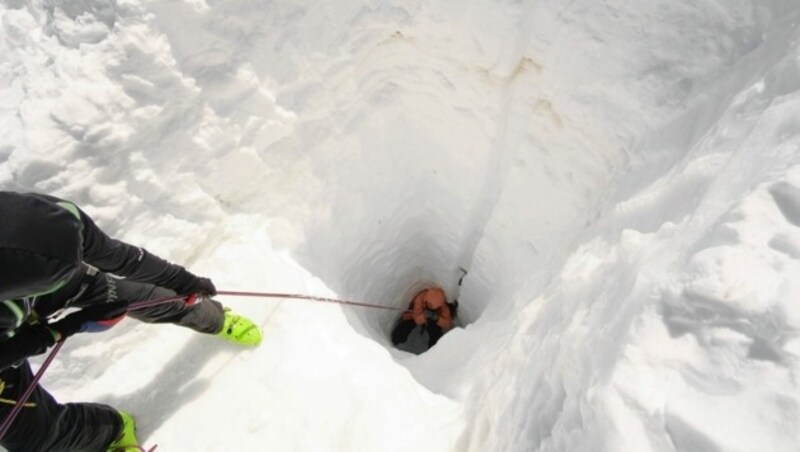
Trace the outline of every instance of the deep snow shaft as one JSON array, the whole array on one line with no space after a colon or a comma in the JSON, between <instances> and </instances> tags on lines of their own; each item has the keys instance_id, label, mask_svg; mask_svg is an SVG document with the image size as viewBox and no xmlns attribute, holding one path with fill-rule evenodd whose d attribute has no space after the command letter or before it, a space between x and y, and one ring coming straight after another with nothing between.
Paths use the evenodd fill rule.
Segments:
<instances>
[{"instance_id":1,"label":"deep snow shaft","mask_svg":"<svg viewBox=\"0 0 800 452\"><path fill-rule=\"evenodd\" d=\"M420 357L393 350L387 338L394 311L318 309L299 303L249 305L247 313L263 323L270 345L229 359L225 350L185 332L130 323L112 329L100 345L78 337L54 364L44 385L65 400L98 400L139 411L144 434L194 450L321 450L589 451L800 451L800 341L793 332L800 328L800 194L799 3L795 0L488 1L334 0L320 4L292 1L0 1L0 128L0 184L21 191L46 191L78 202L111 234L236 287L317 293L402 307L421 285L440 285L451 295L458 264L472 270L459 299L466 323ZM219 414L219 403L234 403L241 411Z\"/></svg>"}]
</instances>

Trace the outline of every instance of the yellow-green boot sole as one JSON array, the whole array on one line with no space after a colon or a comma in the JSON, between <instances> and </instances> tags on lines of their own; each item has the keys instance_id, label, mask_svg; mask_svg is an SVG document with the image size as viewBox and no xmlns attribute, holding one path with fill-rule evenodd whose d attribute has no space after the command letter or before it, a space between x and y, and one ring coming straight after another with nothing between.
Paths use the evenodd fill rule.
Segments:
<instances>
[{"instance_id":1,"label":"yellow-green boot sole","mask_svg":"<svg viewBox=\"0 0 800 452\"><path fill-rule=\"evenodd\" d=\"M126 412L122 411L117 411L122 421L122 430L116 440L110 444L107 450L109 452L140 452L141 450L136 435L136 426L134 418Z\"/></svg>"},{"instance_id":2,"label":"yellow-green boot sole","mask_svg":"<svg viewBox=\"0 0 800 452\"><path fill-rule=\"evenodd\" d=\"M254 347L259 345L262 340L262 333L260 329L255 323L243 316L233 313L229 308L225 308L225 316L223 330L217 335L228 341L240 345Z\"/></svg>"}]
</instances>

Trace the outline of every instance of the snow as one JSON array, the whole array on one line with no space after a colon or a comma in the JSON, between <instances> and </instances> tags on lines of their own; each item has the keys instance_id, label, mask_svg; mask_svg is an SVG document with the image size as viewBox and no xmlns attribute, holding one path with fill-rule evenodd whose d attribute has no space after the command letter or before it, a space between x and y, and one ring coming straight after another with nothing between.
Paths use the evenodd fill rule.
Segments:
<instances>
[{"instance_id":1,"label":"snow","mask_svg":"<svg viewBox=\"0 0 800 452\"><path fill-rule=\"evenodd\" d=\"M421 356L392 349L388 339L394 313L308 302L220 298L264 327L263 346L247 351L178 328L125 322L107 333L71 338L43 382L62 401L98 401L134 412L143 442L164 450L463 451L794 451L800 449L800 310L800 30L800 6L793 0L530 1L526 2L375 0L317 2L193 0L79 0L68 2L7 0L0 5L0 188L51 193L80 203L106 231L213 278L219 288L314 294L402 307L419 288L434 283L459 296L462 325ZM460 266L470 270L459 290Z\"/></svg>"}]
</instances>

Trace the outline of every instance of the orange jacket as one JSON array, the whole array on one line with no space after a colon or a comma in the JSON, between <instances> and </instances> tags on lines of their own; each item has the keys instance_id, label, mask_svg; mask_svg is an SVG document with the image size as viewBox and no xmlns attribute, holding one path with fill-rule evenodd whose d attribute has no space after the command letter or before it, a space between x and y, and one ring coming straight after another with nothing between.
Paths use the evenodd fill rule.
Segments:
<instances>
[{"instance_id":1,"label":"orange jacket","mask_svg":"<svg viewBox=\"0 0 800 452\"><path fill-rule=\"evenodd\" d=\"M412 312L407 312L403 314L403 320L413 320L418 325L424 325L426 322L425 315L425 310L430 310L435 311L438 315L437 325L444 329L450 328L453 324L453 318L449 307L446 302L446 296L443 290L438 288L426 289L419 292L414 298L409 305Z\"/></svg>"}]
</instances>

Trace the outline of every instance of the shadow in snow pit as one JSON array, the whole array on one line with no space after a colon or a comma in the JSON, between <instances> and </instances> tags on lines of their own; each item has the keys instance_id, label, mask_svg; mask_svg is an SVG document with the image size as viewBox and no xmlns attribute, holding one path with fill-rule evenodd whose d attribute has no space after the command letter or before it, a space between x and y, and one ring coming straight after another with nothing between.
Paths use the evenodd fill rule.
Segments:
<instances>
[{"instance_id":1,"label":"shadow in snow pit","mask_svg":"<svg viewBox=\"0 0 800 452\"><path fill-rule=\"evenodd\" d=\"M395 345L396 349L419 355L430 349L429 348L428 344L429 340L429 336L423 327L415 327L413 331L410 333L406 342L400 343Z\"/></svg>"}]
</instances>

